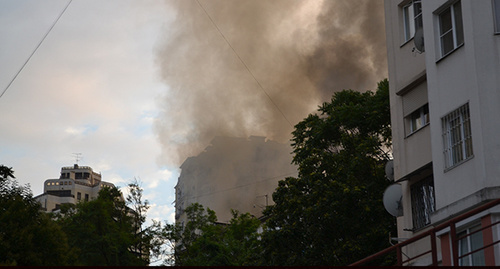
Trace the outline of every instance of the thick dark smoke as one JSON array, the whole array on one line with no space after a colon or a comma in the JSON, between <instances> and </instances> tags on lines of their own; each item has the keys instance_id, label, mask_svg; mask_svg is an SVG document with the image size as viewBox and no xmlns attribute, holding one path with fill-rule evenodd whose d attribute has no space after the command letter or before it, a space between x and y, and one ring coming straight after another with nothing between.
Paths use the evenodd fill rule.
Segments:
<instances>
[{"instance_id":1,"label":"thick dark smoke","mask_svg":"<svg viewBox=\"0 0 500 269\"><path fill-rule=\"evenodd\" d=\"M383 1L367 0L336 0L314 1L284 0L242 0L238 1L220 0L170 0L165 2L176 14L176 18L165 30L157 55L161 75L169 90L159 102L163 110L155 127L163 148L163 162L178 165L188 157L196 155L216 136L247 137L251 135L265 136L270 139L285 142L290 139L294 125L316 109L323 102L329 100L334 92L348 88L362 91L375 89L376 83L386 76L385 34L383 20Z\"/></svg>"}]
</instances>

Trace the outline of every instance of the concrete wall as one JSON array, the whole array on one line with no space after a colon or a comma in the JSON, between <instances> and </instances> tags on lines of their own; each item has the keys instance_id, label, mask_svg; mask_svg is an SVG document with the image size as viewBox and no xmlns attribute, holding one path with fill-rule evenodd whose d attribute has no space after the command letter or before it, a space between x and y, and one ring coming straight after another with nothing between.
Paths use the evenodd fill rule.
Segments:
<instances>
[{"instance_id":1,"label":"concrete wall","mask_svg":"<svg viewBox=\"0 0 500 269\"><path fill-rule=\"evenodd\" d=\"M404 44L402 7L411 1L385 0L386 32L388 57L392 127L393 137L395 180L402 179L404 215L398 219L398 236L404 238L411 237L414 233L402 230L412 226L411 199L410 187L413 182L418 181L419 176L407 177L432 160L436 203L436 211L431 218L433 224L474 206L483 201L500 197L500 35L494 33L494 21L492 1L461 0L464 37L464 44L445 57L441 56L440 48L438 11L456 1L439 0L422 1L425 52L421 54L412 51L414 45L412 40ZM446 169L444 161L442 126L442 117L467 103L469 104L473 151L473 157L466 161L452 168ZM405 133L404 108L403 100L405 95L422 85L426 86L429 106L430 124L410 136ZM417 79L425 75L425 79Z\"/></svg>"}]
</instances>

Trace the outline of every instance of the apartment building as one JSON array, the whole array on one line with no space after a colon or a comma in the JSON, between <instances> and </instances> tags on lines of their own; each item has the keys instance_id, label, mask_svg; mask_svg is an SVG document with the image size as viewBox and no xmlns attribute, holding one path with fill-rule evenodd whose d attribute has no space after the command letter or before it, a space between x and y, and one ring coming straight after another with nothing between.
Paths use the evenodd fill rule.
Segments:
<instances>
[{"instance_id":1,"label":"apartment building","mask_svg":"<svg viewBox=\"0 0 500 269\"><path fill-rule=\"evenodd\" d=\"M62 167L59 178L55 179L47 179L44 183L44 192L34 198L42 205L42 211L50 212L58 210L62 204L68 203L71 204L75 204L81 201L88 201L97 198L100 189L104 187L114 187L114 184L102 181L100 173L94 172L92 168L88 166L80 166L76 163L74 166L68 167Z\"/></svg>"},{"instance_id":2,"label":"apartment building","mask_svg":"<svg viewBox=\"0 0 500 269\"><path fill-rule=\"evenodd\" d=\"M268 205L274 204L272 195L278 185L278 181L290 177L297 177L297 167L291 164L292 160L292 147L288 144L283 144L258 136L250 136L249 138L227 137L215 137L207 148L197 156L187 158L181 166L181 172L175 189L176 193L175 204L175 222L182 224L187 221L185 210L191 204L198 203L215 211L219 222L228 224L232 217L231 209L237 210L241 213L249 213L256 217L261 217L263 209Z\"/></svg>"},{"instance_id":3,"label":"apartment building","mask_svg":"<svg viewBox=\"0 0 500 269\"><path fill-rule=\"evenodd\" d=\"M404 241L492 200L500 198L500 0L385 0L386 31L389 75L395 182L402 186L403 216L397 217L398 241ZM500 232L498 225L488 226L500 221L500 207L496 206L456 223L456 227L437 231L437 261L443 265L500 265L500 249L498 244L465 256L463 255L499 240ZM416 256L429 248L429 243L425 240L400 249L407 258L416 257L406 265L429 265L432 261L431 255Z\"/></svg>"}]
</instances>

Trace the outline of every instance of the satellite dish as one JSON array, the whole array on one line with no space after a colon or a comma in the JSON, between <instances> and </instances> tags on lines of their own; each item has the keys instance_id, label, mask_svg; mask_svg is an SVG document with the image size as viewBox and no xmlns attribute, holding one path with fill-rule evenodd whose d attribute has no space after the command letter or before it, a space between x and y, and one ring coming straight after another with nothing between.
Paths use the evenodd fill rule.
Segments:
<instances>
[{"instance_id":1,"label":"satellite dish","mask_svg":"<svg viewBox=\"0 0 500 269\"><path fill-rule=\"evenodd\" d=\"M386 164L385 166L385 170L386 176L389 180L393 181L394 179L394 165L393 160L389 160Z\"/></svg>"},{"instance_id":2,"label":"satellite dish","mask_svg":"<svg viewBox=\"0 0 500 269\"><path fill-rule=\"evenodd\" d=\"M423 27L421 27L417 29L414 36L414 43L416 50L417 50L421 53L425 51L424 42Z\"/></svg>"},{"instance_id":3,"label":"satellite dish","mask_svg":"<svg viewBox=\"0 0 500 269\"><path fill-rule=\"evenodd\" d=\"M402 188L400 184L393 184L386 188L386 189L383 196L383 203L385 208L391 215L396 217L403 216L402 197Z\"/></svg>"}]
</instances>

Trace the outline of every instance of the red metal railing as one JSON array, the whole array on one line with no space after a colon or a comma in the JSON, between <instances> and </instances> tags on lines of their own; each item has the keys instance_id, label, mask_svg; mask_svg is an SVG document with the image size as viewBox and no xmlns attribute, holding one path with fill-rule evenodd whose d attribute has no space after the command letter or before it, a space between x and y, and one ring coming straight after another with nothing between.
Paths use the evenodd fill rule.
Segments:
<instances>
[{"instance_id":1,"label":"red metal railing","mask_svg":"<svg viewBox=\"0 0 500 269\"><path fill-rule=\"evenodd\" d=\"M411 238L386 249L363 259L352 264L349 266L355 266L364 265L371 261L389 254L396 252L397 260L397 264L395 265L401 266L426 255L431 255L432 265L437 267L438 263L438 255L436 240L436 233L446 228L450 228L450 233L453 265L459 265L459 260L467 256L488 248L496 244L500 243L500 240L495 241L482 247L459 256L458 245L459 240L463 239L473 234L490 228L495 225L500 224L500 221L487 225L476 231L467 234L461 237L457 237L456 227L456 223L466 219L500 204L500 199L497 199L480 206L434 227ZM403 259L403 255L402 248L427 238L430 238L430 250L423 252L412 257L407 257L407 259Z\"/></svg>"}]
</instances>

